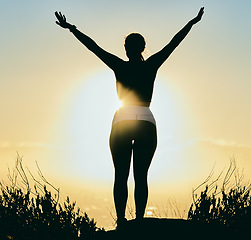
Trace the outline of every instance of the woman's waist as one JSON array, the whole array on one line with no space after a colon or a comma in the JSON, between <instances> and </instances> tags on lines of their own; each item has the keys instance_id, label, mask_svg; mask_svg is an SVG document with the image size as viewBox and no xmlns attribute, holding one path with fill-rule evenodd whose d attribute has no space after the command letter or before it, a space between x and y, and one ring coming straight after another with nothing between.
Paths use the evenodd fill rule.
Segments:
<instances>
[{"instance_id":1,"label":"woman's waist","mask_svg":"<svg viewBox=\"0 0 251 240\"><path fill-rule=\"evenodd\" d=\"M137 101L121 101L122 103L122 107L135 106L150 107L151 102Z\"/></svg>"},{"instance_id":2,"label":"woman's waist","mask_svg":"<svg viewBox=\"0 0 251 240\"><path fill-rule=\"evenodd\" d=\"M152 113L149 107L149 104L143 104L142 102L142 105L138 105L122 104L122 105L116 112L116 114L130 114L143 115L141 114L146 115L152 115Z\"/></svg>"}]
</instances>

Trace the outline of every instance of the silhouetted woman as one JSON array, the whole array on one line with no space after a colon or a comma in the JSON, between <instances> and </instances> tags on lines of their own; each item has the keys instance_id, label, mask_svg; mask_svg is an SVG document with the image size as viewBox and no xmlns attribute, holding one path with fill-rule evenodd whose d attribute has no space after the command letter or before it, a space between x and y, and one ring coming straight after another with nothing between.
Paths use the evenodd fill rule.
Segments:
<instances>
[{"instance_id":1,"label":"silhouetted woman","mask_svg":"<svg viewBox=\"0 0 251 240\"><path fill-rule=\"evenodd\" d=\"M73 25L69 24L66 20L65 16L57 12L55 14L58 20L56 22L59 26L69 29L75 37L106 64L110 68L114 71L116 79L117 93L122 105L117 111L114 116L110 138L110 145L115 171L114 194L114 199L117 216L117 226L121 226L126 221L125 216L125 211L128 194L127 182L128 178L132 153L133 153L133 169L135 184L135 193L136 219L143 219L148 197L148 187L147 180L148 170L152 160L157 144L157 137L155 120L149 108L151 101L156 74L158 69L185 37L191 29L193 25L200 21L205 9L201 8L197 16L186 24L163 49L149 57L146 61L142 55L146 42L142 35L138 33L131 33L126 37L124 46L129 61L125 61L116 56L109 53L96 44L91 38L81 32Z\"/></svg>"}]
</instances>

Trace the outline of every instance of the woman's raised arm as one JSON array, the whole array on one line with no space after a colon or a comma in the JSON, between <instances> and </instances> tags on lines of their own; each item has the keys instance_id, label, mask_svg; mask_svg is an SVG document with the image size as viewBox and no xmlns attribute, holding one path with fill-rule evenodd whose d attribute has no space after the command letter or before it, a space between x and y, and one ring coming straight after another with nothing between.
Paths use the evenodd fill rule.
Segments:
<instances>
[{"instance_id":1,"label":"woman's raised arm","mask_svg":"<svg viewBox=\"0 0 251 240\"><path fill-rule=\"evenodd\" d=\"M56 24L57 24L63 28L68 29L72 32L75 37L91 51L98 57L109 67L114 70L116 67L122 60L116 56L106 51L96 44L96 42L86 35L78 30L77 29L75 25L72 25L66 21L66 17L59 12L55 12L55 15L57 19Z\"/></svg>"},{"instance_id":2,"label":"woman's raised arm","mask_svg":"<svg viewBox=\"0 0 251 240\"><path fill-rule=\"evenodd\" d=\"M150 57L149 57L147 61L151 61L154 66L158 68L161 66L174 50L181 42L187 35L191 29L193 25L200 21L204 12L204 7L202 7L199 12L197 16L188 22L172 39L164 48Z\"/></svg>"}]
</instances>

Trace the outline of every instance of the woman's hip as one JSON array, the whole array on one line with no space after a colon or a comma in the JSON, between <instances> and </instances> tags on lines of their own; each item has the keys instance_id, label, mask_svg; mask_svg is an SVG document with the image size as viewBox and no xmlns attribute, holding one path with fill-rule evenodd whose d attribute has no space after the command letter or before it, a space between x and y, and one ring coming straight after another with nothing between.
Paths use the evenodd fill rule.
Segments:
<instances>
[{"instance_id":1,"label":"woman's hip","mask_svg":"<svg viewBox=\"0 0 251 240\"><path fill-rule=\"evenodd\" d=\"M128 121L128 120L144 122L149 122L156 126L156 122L154 117L149 107L139 106L126 106L118 109L115 114L113 119L112 126L113 126L122 121ZM138 122L134 122L135 125Z\"/></svg>"}]
</instances>

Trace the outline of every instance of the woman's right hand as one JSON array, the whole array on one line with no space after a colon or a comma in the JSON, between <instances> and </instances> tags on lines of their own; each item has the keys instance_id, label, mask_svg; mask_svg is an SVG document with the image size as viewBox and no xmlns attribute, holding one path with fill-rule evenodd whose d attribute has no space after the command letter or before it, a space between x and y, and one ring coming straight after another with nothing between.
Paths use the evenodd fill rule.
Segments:
<instances>
[{"instance_id":1,"label":"woman's right hand","mask_svg":"<svg viewBox=\"0 0 251 240\"><path fill-rule=\"evenodd\" d=\"M72 25L68 23L67 23L65 15L61 15L63 14L60 12L58 13L56 10L55 15L58 21L56 21L56 25L57 24L63 28L70 28Z\"/></svg>"},{"instance_id":2,"label":"woman's right hand","mask_svg":"<svg viewBox=\"0 0 251 240\"><path fill-rule=\"evenodd\" d=\"M200 21L204 13L204 7L202 7L199 12L197 16L192 20L193 24L195 24Z\"/></svg>"}]
</instances>

